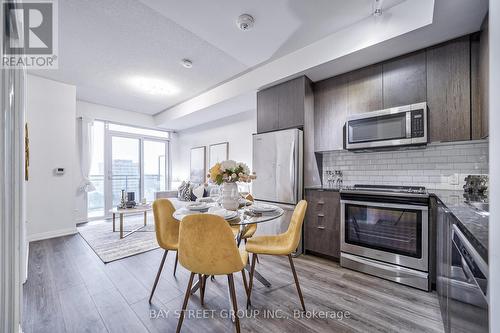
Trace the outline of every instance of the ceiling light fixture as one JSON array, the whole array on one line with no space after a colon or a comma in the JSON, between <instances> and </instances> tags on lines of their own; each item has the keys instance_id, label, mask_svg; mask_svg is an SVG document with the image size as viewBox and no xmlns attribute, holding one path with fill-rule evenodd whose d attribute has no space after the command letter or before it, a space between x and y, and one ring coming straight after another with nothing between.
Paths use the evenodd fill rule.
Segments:
<instances>
[{"instance_id":1,"label":"ceiling light fixture","mask_svg":"<svg viewBox=\"0 0 500 333\"><path fill-rule=\"evenodd\" d=\"M237 25L240 30L245 31L251 30L253 28L255 20L254 19L251 15L247 14L243 14L239 16L236 22Z\"/></svg>"},{"instance_id":2,"label":"ceiling light fixture","mask_svg":"<svg viewBox=\"0 0 500 333\"><path fill-rule=\"evenodd\" d=\"M381 16L382 14L382 0L374 0L373 7L373 16Z\"/></svg>"},{"instance_id":3,"label":"ceiling light fixture","mask_svg":"<svg viewBox=\"0 0 500 333\"><path fill-rule=\"evenodd\" d=\"M127 79L127 83L132 87L144 93L152 95L173 95L178 93L178 89L167 81L161 79L146 77L139 76L135 76Z\"/></svg>"},{"instance_id":4,"label":"ceiling light fixture","mask_svg":"<svg viewBox=\"0 0 500 333\"><path fill-rule=\"evenodd\" d=\"M186 59L182 59L181 62L182 66L189 69L190 68L192 68L193 64L191 60L184 58Z\"/></svg>"}]
</instances>

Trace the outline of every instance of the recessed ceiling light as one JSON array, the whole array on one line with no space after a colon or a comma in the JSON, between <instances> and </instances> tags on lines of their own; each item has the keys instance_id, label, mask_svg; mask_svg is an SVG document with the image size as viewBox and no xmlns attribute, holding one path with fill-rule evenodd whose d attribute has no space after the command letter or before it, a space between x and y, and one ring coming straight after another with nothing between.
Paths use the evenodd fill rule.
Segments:
<instances>
[{"instance_id":1,"label":"recessed ceiling light","mask_svg":"<svg viewBox=\"0 0 500 333\"><path fill-rule=\"evenodd\" d=\"M245 31L251 30L253 28L255 20L254 19L251 15L247 14L243 14L239 16L236 22L237 25L240 30Z\"/></svg>"},{"instance_id":2,"label":"recessed ceiling light","mask_svg":"<svg viewBox=\"0 0 500 333\"><path fill-rule=\"evenodd\" d=\"M162 79L153 78L149 77L135 76L127 79L127 83L134 88L144 93L152 95L173 95L179 92L177 88L168 82Z\"/></svg>"},{"instance_id":3,"label":"recessed ceiling light","mask_svg":"<svg viewBox=\"0 0 500 333\"><path fill-rule=\"evenodd\" d=\"M191 60L187 59L182 59L181 62L182 66L186 68L192 68L193 64Z\"/></svg>"}]
</instances>

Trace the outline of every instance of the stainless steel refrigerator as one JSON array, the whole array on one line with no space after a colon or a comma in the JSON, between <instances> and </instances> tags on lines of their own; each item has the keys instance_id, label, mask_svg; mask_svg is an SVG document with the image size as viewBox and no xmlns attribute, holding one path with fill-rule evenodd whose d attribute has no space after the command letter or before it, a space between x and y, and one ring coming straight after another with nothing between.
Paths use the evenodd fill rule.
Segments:
<instances>
[{"instance_id":1,"label":"stainless steel refrigerator","mask_svg":"<svg viewBox=\"0 0 500 333\"><path fill-rule=\"evenodd\" d=\"M285 209L285 215L278 221L272 221L260 224L258 228L258 234L277 234L283 232L287 229L291 215L296 204L302 199L303 187L303 131L298 129L290 129L253 135L253 159L252 166L257 175L257 179L252 184L252 194L256 200L276 204ZM303 250L301 245L298 252Z\"/></svg>"}]
</instances>

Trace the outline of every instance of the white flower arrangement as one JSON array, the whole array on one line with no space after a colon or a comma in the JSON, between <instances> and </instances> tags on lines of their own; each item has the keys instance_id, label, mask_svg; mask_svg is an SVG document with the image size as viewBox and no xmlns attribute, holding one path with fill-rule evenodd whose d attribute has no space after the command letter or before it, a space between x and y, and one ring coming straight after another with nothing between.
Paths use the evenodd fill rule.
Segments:
<instances>
[{"instance_id":1,"label":"white flower arrangement","mask_svg":"<svg viewBox=\"0 0 500 333\"><path fill-rule=\"evenodd\" d=\"M251 173L249 167L244 163L231 160L227 160L216 164L210 168L208 176L209 180L219 185L225 182L250 182L256 178L255 173Z\"/></svg>"}]
</instances>

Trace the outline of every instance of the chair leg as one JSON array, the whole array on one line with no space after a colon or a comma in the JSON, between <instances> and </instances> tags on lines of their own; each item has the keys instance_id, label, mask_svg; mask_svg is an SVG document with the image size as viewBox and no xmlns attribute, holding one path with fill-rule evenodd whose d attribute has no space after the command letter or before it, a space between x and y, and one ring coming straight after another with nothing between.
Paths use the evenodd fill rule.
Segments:
<instances>
[{"instance_id":1,"label":"chair leg","mask_svg":"<svg viewBox=\"0 0 500 333\"><path fill-rule=\"evenodd\" d=\"M230 294L232 302L234 314L236 329L236 333L240 333L240 326L238 314L237 300L236 297L233 274L228 274L228 280L230 292Z\"/></svg>"},{"instance_id":2,"label":"chair leg","mask_svg":"<svg viewBox=\"0 0 500 333\"><path fill-rule=\"evenodd\" d=\"M245 237L244 241L245 245L247 244L247 240ZM261 264L260 263L258 257L257 258L257 263Z\"/></svg>"},{"instance_id":3,"label":"chair leg","mask_svg":"<svg viewBox=\"0 0 500 333\"><path fill-rule=\"evenodd\" d=\"M169 250L165 250L164 254L161 261L160 266L155 279L153 287L150 296L149 301L150 305L156 288L159 281L160 276L165 262L168 251Z\"/></svg>"},{"instance_id":4,"label":"chair leg","mask_svg":"<svg viewBox=\"0 0 500 333\"><path fill-rule=\"evenodd\" d=\"M178 251L176 251L176 255L175 259L174 268L173 274L175 277L178 261Z\"/></svg>"},{"instance_id":5,"label":"chair leg","mask_svg":"<svg viewBox=\"0 0 500 333\"><path fill-rule=\"evenodd\" d=\"M255 265L257 257L256 253L252 255L251 270L250 268L249 282L247 296L247 310L251 305L251 293L253 285L253 277L255 269Z\"/></svg>"},{"instance_id":6,"label":"chair leg","mask_svg":"<svg viewBox=\"0 0 500 333\"><path fill-rule=\"evenodd\" d=\"M186 291L184 300L181 312L179 316L178 324L177 327L176 332L179 333L181 328L184 317L184 313L186 309L189 298L191 291L192 284L195 273L193 273L191 272L188 284Z\"/></svg>"},{"instance_id":7,"label":"chair leg","mask_svg":"<svg viewBox=\"0 0 500 333\"><path fill-rule=\"evenodd\" d=\"M290 264L294 278L296 286L300 300L303 310L303 311L307 311L306 310L304 302L303 297L299 283L295 268L293 262L291 254L288 255L288 256Z\"/></svg>"},{"instance_id":8,"label":"chair leg","mask_svg":"<svg viewBox=\"0 0 500 333\"><path fill-rule=\"evenodd\" d=\"M202 306L204 305L204 301L205 287L205 280L204 275L200 274L198 274L199 279L200 291L200 302Z\"/></svg>"},{"instance_id":9,"label":"chair leg","mask_svg":"<svg viewBox=\"0 0 500 333\"><path fill-rule=\"evenodd\" d=\"M245 269L243 268L241 272L242 274L243 282L245 290L247 297L248 299L248 286L246 276Z\"/></svg>"}]
</instances>

